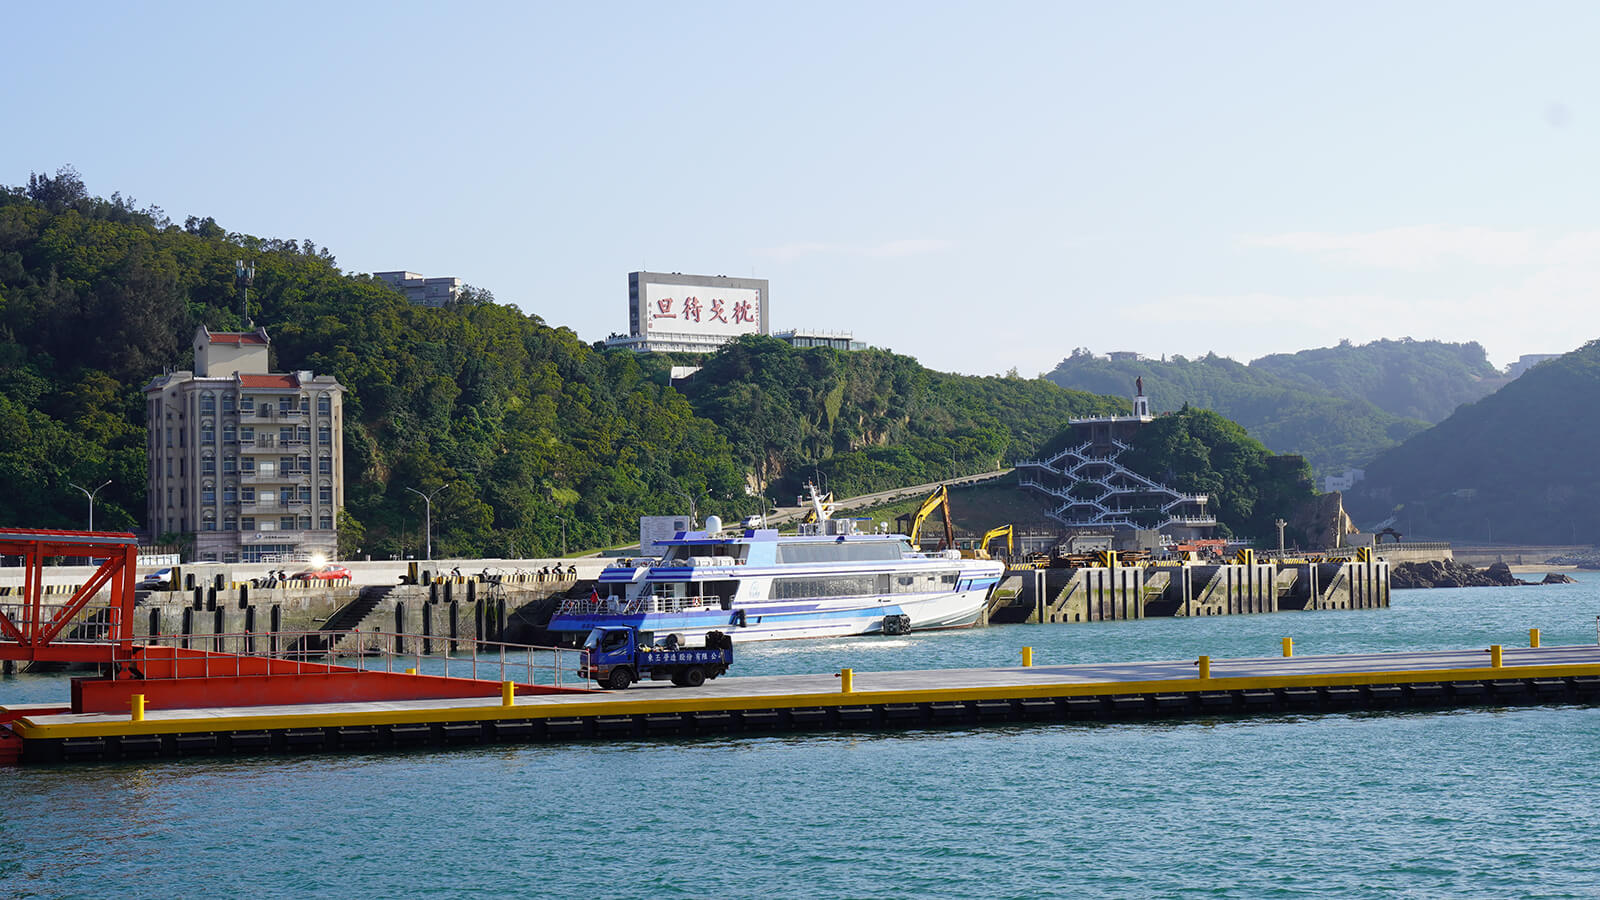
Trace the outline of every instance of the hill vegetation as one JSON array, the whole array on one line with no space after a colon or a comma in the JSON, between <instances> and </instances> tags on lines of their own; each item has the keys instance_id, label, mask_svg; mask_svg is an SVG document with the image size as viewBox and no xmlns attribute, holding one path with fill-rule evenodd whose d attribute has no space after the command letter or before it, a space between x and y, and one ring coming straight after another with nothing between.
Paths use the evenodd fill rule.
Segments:
<instances>
[{"instance_id":1,"label":"hill vegetation","mask_svg":"<svg viewBox=\"0 0 1600 900\"><path fill-rule=\"evenodd\" d=\"M697 413L716 423L734 447L740 462L780 497L799 493L807 479L818 478L840 497L1000 468L1011 459L1035 453L1043 441L1071 417L1129 411L1128 402L1064 389L1041 379L959 376L929 371L912 359L879 350L845 352L826 348L797 349L772 337L745 336L706 360L704 368L681 386Z\"/></svg>"},{"instance_id":2,"label":"hill vegetation","mask_svg":"<svg viewBox=\"0 0 1600 900\"><path fill-rule=\"evenodd\" d=\"M1273 451L1303 455L1318 472L1329 473L1360 465L1449 414L1459 403L1477 399L1498 388L1504 381L1486 359L1481 345L1405 340L1333 347L1265 357L1247 365L1212 354L1196 359L1106 359L1080 347L1045 377L1061 386L1098 393L1130 394L1134 379L1141 376L1154 411L1174 411L1185 405L1212 409L1238 422Z\"/></svg>"},{"instance_id":3,"label":"hill vegetation","mask_svg":"<svg viewBox=\"0 0 1600 900\"><path fill-rule=\"evenodd\" d=\"M264 238L228 231L208 217L174 223L160 210L114 194L109 201L91 196L71 168L0 191L0 480L0 523L41 527L83 526L85 498L70 486L113 482L98 496L97 527L136 530L143 521L146 471L143 385L165 369L192 367L189 339L196 327L240 329L235 260L255 261L249 316L271 334L274 369L332 374L346 386L343 554L415 554L422 543L419 500L405 489L448 486L434 501L435 553L440 556L554 553L564 537L569 547L608 545L637 534L637 516L682 511L694 497L701 515L753 513L752 482L781 497L814 472L841 494L984 470L1031 451L1069 416L1127 410L1126 402L1063 390L1045 381L944 375L890 353L798 350L771 339L749 338L712 357L681 393L669 384L670 359L602 350L473 288L448 309L419 308L379 281L341 272L332 253L310 241Z\"/></svg>"},{"instance_id":4,"label":"hill vegetation","mask_svg":"<svg viewBox=\"0 0 1600 900\"><path fill-rule=\"evenodd\" d=\"M1379 456L1366 467L1366 479L1346 494L1346 505L1359 523L1368 526L1393 515L1396 527L1411 539L1440 539L1527 543L1591 543L1600 538L1600 509L1592 502L1600 493L1600 467L1592 451L1600 444L1600 421L1588 413L1600 400L1600 342L1592 342L1578 350L1535 367L1498 392L1459 409L1445 421Z\"/></svg>"}]
</instances>

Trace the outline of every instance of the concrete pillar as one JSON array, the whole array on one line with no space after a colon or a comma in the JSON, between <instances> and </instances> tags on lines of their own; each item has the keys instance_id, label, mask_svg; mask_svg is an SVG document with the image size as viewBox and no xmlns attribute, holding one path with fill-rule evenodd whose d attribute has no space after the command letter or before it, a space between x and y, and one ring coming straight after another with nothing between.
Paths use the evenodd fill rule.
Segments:
<instances>
[{"instance_id":1,"label":"concrete pillar","mask_svg":"<svg viewBox=\"0 0 1600 900\"><path fill-rule=\"evenodd\" d=\"M458 623L459 603L453 602L448 605L449 629L449 652L454 654L458 649L457 639L459 635L458 628Z\"/></svg>"},{"instance_id":2,"label":"concrete pillar","mask_svg":"<svg viewBox=\"0 0 1600 900\"><path fill-rule=\"evenodd\" d=\"M432 655L432 612L435 607L433 603L423 604L421 612L422 630L423 637L422 642L422 654Z\"/></svg>"},{"instance_id":3,"label":"concrete pillar","mask_svg":"<svg viewBox=\"0 0 1600 900\"><path fill-rule=\"evenodd\" d=\"M394 608L394 630L396 634L394 651L398 654L405 653L404 639L405 629L405 610L403 601L397 601Z\"/></svg>"}]
</instances>

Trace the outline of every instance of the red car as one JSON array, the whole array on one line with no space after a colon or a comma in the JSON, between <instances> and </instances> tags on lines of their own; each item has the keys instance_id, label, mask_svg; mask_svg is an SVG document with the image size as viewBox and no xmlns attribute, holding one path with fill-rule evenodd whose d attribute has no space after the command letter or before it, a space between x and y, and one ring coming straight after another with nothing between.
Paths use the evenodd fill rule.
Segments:
<instances>
[{"instance_id":1,"label":"red car","mask_svg":"<svg viewBox=\"0 0 1600 900\"><path fill-rule=\"evenodd\" d=\"M292 580L339 581L352 581L352 573L347 567L336 565L326 565L319 568L304 570L290 576Z\"/></svg>"}]
</instances>

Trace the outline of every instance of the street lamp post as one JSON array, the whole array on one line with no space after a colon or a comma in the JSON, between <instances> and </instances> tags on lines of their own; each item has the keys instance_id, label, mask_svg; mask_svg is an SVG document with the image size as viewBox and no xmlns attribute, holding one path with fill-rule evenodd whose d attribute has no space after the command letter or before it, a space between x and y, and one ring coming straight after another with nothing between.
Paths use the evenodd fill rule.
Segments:
<instances>
[{"instance_id":1,"label":"street lamp post","mask_svg":"<svg viewBox=\"0 0 1600 900\"><path fill-rule=\"evenodd\" d=\"M438 493L449 487L452 483L446 483L427 494L407 486L406 490L423 498L425 502L425 523L427 560L432 563L431 536L431 501Z\"/></svg>"},{"instance_id":2,"label":"street lamp post","mask_svg":"<svg viewBox=\"0 0 1600 900\"><path fill-rule=\"evenodd\" d=\"M92 491L74 483L69 482L70 486L77 489L85 495L88 500L88 530L93 533L94 529L93 520L95 495L103 488L113 482L109 479L92 490Z\"/></svg>"}]
</instances>

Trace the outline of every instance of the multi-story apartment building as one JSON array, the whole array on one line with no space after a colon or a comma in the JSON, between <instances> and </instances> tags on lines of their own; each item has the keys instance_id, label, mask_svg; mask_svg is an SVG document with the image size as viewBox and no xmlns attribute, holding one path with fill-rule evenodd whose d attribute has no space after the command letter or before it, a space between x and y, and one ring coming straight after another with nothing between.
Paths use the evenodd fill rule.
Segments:
<instances>
[{"instance_id":1,"label":"multi-story apartment building","mask_svg":"<svg viewBox=\"0 0 1600 900\"><path fill-rule=\"evenodd\" d=\"M193 338L195 369L158 375L146 387L148 426L148 527L153 537L168 533L193 535L196 560L224 562L272 562L304 559L318 553L332 558L337 552L337 516L342 504L342 386L332 376L269 372L269 338L264 328L251 333L214 333L202 327Z\"/></svg>"}]
</instances>

